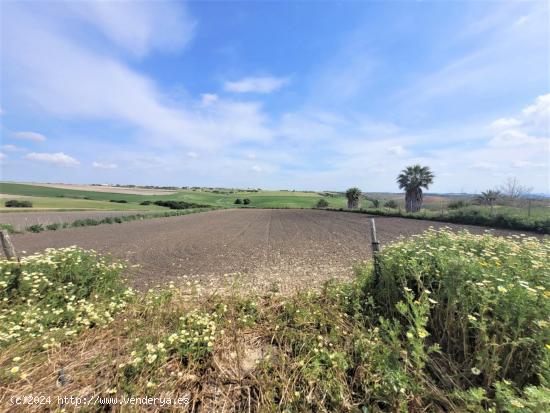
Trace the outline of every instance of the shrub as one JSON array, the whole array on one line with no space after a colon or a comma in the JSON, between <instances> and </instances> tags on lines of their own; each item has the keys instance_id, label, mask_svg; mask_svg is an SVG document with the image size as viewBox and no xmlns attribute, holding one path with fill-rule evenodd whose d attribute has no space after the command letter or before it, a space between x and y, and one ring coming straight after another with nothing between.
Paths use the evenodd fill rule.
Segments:
<instances>
[{"instance_id":1,"label":"shrub","mask_svg":"<svg viewBox=\"0 0 550 413\"><path fill-rule=\"evenodd\" d=\"M457 200L450 202L447 206L447 208L451 210L454 210L466 207L470 205L471 204L463 200Z\"/></svg>"},{"instance_id":2,"label":"shrub","mask_svg":"<svg viewBox=\"0 0 550 413\"><path fill-rule=\"evenodd\" d=\"M111 200L108 202L119 203L126 203L129 201L125 200Z\"/></svg>"},{"instance_id":3,"label":"shrub","mask_svg":"<svg viewBox=\"0 0 550 413\"><path fill-rule=\"evenodd\" d=\"M21 264L0 259L0 314L2 321L0 325L0 349L11 343L35 339L41 349L55 348L79 330L86 329L111 321L114 314L125 307L125 298L132 294L126 291L120 281L121 264L111 263L92 252L88 252L72 247L56 250L47 250L43 253L21 258Z\"/></svg>"},{"instance_id":4,"label":"shrub","mask_svg":"<svg viewBox=\"0 0 550 413\"><path fill-rule=\"evenodd\" d=\"M372 199L370 200L372 203L374 208L379 208L380 204L380 200L376 199Z\"/></svg>"},{"instance_id":5,"label":"shrub","mask_svg":"<svg viewBox=\"0 0 550 413\"><path fill-rule=\"evenodd\" d=\"M16 232L12 225L10 224L0 223L0 230L6 230L9 234L14 233Z\"/></svg>"},{"instance_id":6,"label":"shrub","mask_svg":"<svg viewBox=\"0 0 550 413\"><path fill-rule=\"evenodd\" d=\"M388 200L384 203L384 207L389 208L395 209L398 208L398 204L395 200L391 199L389 200Z\"/></svg>"},{"instance_id":7,"label":"shrub","mask_svg":"<svg viewBox=\"0 0 550 413\"><path fill-rule=\"evenodd\" d=\"M237 198L234 203L234 204L238 204L239 205L243 203L243 201L239 198Z\"/></svg>"},{"instance_id":8,"label":"shrub","mask_svg":"<svg viewBox=\"0 0 550 413\"><path fill-rule=\"evenodd\" d=\"M548 345L550 334L548 319L550 312L550 262L547 258L550 251L550 241L527 237L514 236L503 238L490 235L472 235L465 231L456 234L449 230L432 230L412 239L387 246L380 255L380 270L371 285L375 304L384 318L398 320L406 333L403 339L416 340L425 352L432 350L441 353L429 370L438 383L445 383L451 376L463 386L481 386L488 392L495 383L509 381L517 388L540 384L541 380L550 380Z\"/></svg>"},{"instance_id":9,"label":"shrub","mask_svg":"<svg viewBox=\"0 0 550 413\"><path fill-rule=\"evenodd\" d=\"M9 200L5 201L5 207L24 208L31 208L33 205L31 201L25 200Z\"/></svg>"},{"instance_id":10,"label":"shrub","mask_svg":"<svg viewBox=\"0 0 550 413\"><path fill-rule=\"evenodd\" d=\"M28 227L27 226L27 230L34 233L38 233L44 231L44 228L42 224L34 224Z\"/></svg>"},{"instance_id":11,"label":"shrub","mask_svg":"<svg viewBox=\"0 0 550 413\"><path fill-rule=\"evenodd\" d=\"M54 230L54 231L59 229L63 226L62 225L61 223L54 223L46 225L46 229L49 230Z\"/></svg>"},{"instance_id":12,"label":"shrub","mask_svg":"<svg viewBox=\"0 0 550 413\"><path fill-rule=\"evenodd\" d=\"M252 201L248 198L244 198L246 199L243 199L243 204L245 205L249 205L251 202Z\"/></svg>"},{"instance_id":13,"label":"shrub","mask_svg":"<svg viewBox=\"0 0 550 413\"><path fill-rule=\"evenodd\" d=\"M329 206L329 205L328 201L323 198L320 198L316 205L317 208L325 208Z\"/></svg>"},{"instance_id":14,"label":"shrub","mask_svg":"<svg viewBox=\"0 0 550 413\"><path fill-rule=\"evenodd\" d=\"M139 204L142 205L148 205L152 204L152 201L146 200L147 201L143 201Z\"/></svg>"}]
</instances>

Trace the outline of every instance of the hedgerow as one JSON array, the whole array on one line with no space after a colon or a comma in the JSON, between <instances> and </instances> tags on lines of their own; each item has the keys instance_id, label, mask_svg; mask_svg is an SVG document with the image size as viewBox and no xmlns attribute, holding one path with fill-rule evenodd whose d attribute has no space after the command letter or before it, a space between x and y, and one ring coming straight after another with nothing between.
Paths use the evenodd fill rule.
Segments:
<instances>
[{"instance_id":1,"label":"hedgerow","mask_svg":"<svg viewBox=\"0 0 550 413\"><path fill-rule=\"evenodd\" d=\"M397 217L444 222L484 226L507 229L531 231L543 234L550 234L550 217L524 217L497 213L491 214L490 212L477 209L457 209L442 213L434 211L425 210L415 213L410 213L395 209L378 209L372 208L353 210L340 208L331 210L393 217Z\"/></svg>"}]
</instances>

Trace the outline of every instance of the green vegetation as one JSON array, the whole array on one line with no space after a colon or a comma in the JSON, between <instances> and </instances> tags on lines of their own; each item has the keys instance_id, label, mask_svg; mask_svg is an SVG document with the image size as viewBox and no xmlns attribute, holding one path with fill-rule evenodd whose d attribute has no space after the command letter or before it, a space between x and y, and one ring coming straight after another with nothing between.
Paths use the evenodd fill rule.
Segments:
<instances>
[{"instance_id":1,"label":"green vegetation","mask_svg":"<svg viewBox=\"0 0 550 413\"><path fill-rule=\"evenodd\" d=\"M160 201L155 201L154 204L159 206L171 208L169 209L180 209L201 208L205 208L210 206L208 205L204 205L192 203L181 201L167 200L169 201L162 201L158 200Z\"/></svg>"},{"instance_id":2,"label":"green vegetation","mask_svg":"<svg viewBox=\"0 0 550 413\"><path fill-rule=\"evenodd\" d=\"M319 208L327 208L329 205L328 201L326 199L322 198L317 202L316 207Z\"/></svg>"},{"instance_id":3,"label":"green vegetation","mask_svg":"<svg viewBox=\"0 0 550 413\"><path fill-rule=\"evenodd\" d=\"M148 219L172 217L186 215L196 213L210 211L218 208L209 207L207 208L182 208L185 210L177 211L154 212L143 214L124 215L113 217L107 217L100 219L84 218L86 219L79 219L72 222L54 223L44 226L41 224L35 224L26 228L27 231L37 233L46 230L56 230L73 227L95 226L105 224L110 224L127 222L131 221Z\"/></svg>"},{"instance_id":4,"label":"green vegetation","mask_svg":"<svg viewBox=\"0 0 550 413\"><path fill-rule=\"evenodd\" d=\"M252 206L260 208L313 208L320 197L317 192L250 190L224 190L197 188L177 190L174 194L160 195L148 195L126 194L63 189L34 185L7 183L0 183L0 193L5 194L24 196L33 196L32 200L36 207L48 208L89 209L109 209L126 210L133 209L140 210L161 208L154 205L154 201L180 201L204 205L213 205L219 207L232 207L236 198L249 198ZM345 207L346 201L343 194L331 193L329 201L331 207ZM127 200L127 204L109 203L111 199ZM48 199L48 204L38 205L35 200ZM152 203L144 203L148 201Z\"/></svg>"},{"instance_id":5,"label":"green vegetation","mask_svg":"<svg viewBox=\"0 0 550 413\"><path fill-rule=\"evenodd\" d=\"M10 224L0 223L0 230L5 230L9 233L14 233L16 232L12 225Z\"/></svg>"},{"instance_id":6,"label":"green vegetation","mask_svg":"<svg viewBox=\"0 0 550 413\"><path fill-rule=\"evenodd\" d=\"M129 293L119 284L119 267L91 253L78 250L52 250L24 261L19 271L16 263L0 260L0 283L5 299L0 302L5 322L1 326L0 376L6 392L32 390L34 394L63 395L64 389L51 385L47 378L67 360L72 360L66 372L78 386L82 397L87 391L104 396L157 395L176 397L185 388L192 404L212 410L283 412L339 411L360 412L454 411L469 412L541 412L550 410L550 292L550 240L521 237L501 238L446 231L429 231L410 240L386 246L379 255L376 274L371 264L361 268L353 283L330 282L320 291L303 293L289 297L266 295L260 297L231 294L187 302L176 288L140 295Z\"/></svg>"},{"instance_id":7,"label":"green vegetation","mask_svg":"<svg viewBox=\"0 0 550 413\"><path fill-rule=\"evenodd\" d=\"M5 207L10 208L32 208L32 202L31 202L27 200L7 200L9 201L5 201Z\"/></svg>"},{"instance_id":8,"label":"green vegetation","mask_svg":"<svg viewBox=\"0 0 550 413\"><path fill-rule=\"evenodd\" d=\"M113 320L113 315L124 308L124 297L132 294L123 286L119 275L122 264L112 263L92 252L71 247L57 250L51 249L42 254L23 257L20 264L2 259L0 277L0 313L2 320L0 327L0 350L11 344L30 340L36 351L60 346L72 336L81 330L95 327ZM0 376L5 376L5 370Z\"/></svg>"},{"instance_id":9,"label":"green vegetation","mask_svg":"<svg viewBox=\"0 0 550 413\"><path fill-rule=\"evenodd\" d=\"M108 202L119 203L128 203L128 201L126 200L114 200L112 199Z\"/></svg>"},{"instance_id":10,"label":"green vegetation","mask_svg":"<svg viewBox=\"0 0 550 413\"><path fill-rule=\"evenodd\" d=\"M355 210L349 210L341 208L335 210L358 213L415 219L427 220L463 224L485 226L499 228L531 231L543 234L550 234L550 216L547 214L543 216L535 216L529 217L525 215L517 215L506 213L504 208L503 213L492 213L486 209L478 207L468 207L456 210L438 211L423 210L416 213L410 213L399 210L391 209L375 209L371 208Z\"/></svg>"},{"instance_id":11,"label":"green vegetation","mask_svg":"<svg viewBox=\"0 0 550 413\"><path fill-rule=\"evenodd\" d=\"M392 209L398 208L398 204L395 200L391 200L391 199L384 203L384 207L389 208L394 208ZM375 207L377 207L376 205Z\"/></svg>"}]
</instances>

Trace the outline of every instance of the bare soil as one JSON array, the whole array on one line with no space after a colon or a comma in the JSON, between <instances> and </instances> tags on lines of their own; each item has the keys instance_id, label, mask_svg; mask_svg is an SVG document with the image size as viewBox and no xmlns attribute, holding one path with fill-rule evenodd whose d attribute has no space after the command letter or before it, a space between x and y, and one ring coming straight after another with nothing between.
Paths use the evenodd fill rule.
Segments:
<instances>
[{"instance_id":1,"label":"bare soil","mask_svg":"<svg viewBox=\"0 0 550 413\"><path fill-rule=\"evenodd\" d=\"M353 266L371 258L369 215L316 210L250 210L221 210L182 216L91 227L72 228L35 234L31 233L16 234L11 238L18 252L25 254L38 252L50 247L62 247L74 245L111 254L116 258L128 260L127 276L132 285L142 290L172 282L190 292L234 288L247 292L254 290L290 293L300 289L320 287L328 278L347 279L353 276ZM422 232L430 227L466 228L475 233L482 233L489 228L389 217L375 217L379 239L383 246L400 236L408 236ZM497 235L507 235L514 231L493 230Z\"/></svg>"}]
</instances>

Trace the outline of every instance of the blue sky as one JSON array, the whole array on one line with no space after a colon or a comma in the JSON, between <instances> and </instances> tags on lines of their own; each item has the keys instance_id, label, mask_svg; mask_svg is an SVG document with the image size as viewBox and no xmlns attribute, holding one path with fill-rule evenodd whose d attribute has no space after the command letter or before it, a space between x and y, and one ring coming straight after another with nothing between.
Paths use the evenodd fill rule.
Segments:
<instances>
[{"instance_id":1,"label":"blue sky","mask_svg":"<svg viewBox=\"0 0 550 413\"><path fill-rule=\"evenodd\" d=\"M432 192L478 191L496 186L512 175L536 191L550 193L550 111L549 2L437 2L433 1L369 2L15 2L1 2L0 95L1 170L2 180L84 183L118 183L343 190L356 185L366 191L397 191L395 177L404 166L417 162L431 166L437 177Z\"/></svg>"}]
</instances>

